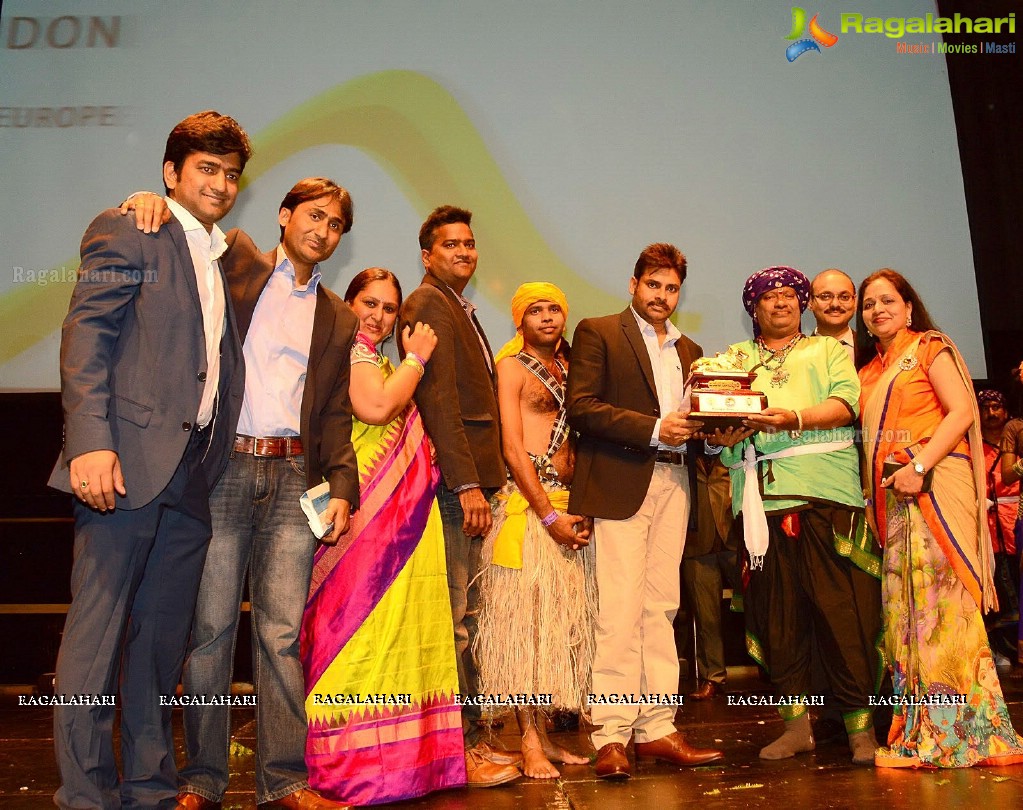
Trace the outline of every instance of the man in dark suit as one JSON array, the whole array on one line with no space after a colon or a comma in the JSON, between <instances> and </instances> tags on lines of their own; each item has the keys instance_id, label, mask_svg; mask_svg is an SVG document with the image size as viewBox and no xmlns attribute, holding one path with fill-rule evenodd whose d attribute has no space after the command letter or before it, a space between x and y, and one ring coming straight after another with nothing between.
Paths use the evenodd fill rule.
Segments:
<instances>
[{"instance_id":1,"label":"man in dark suit","mask_svg":"<svg viewBox=\"0 0 1023 810\"><path fill-rule=\"evenodd\" d=\"M120 691L123 779L119 782L112 744L114 706L60 705L54 713L55 748L62 784L54 799L60 807L160 806L173 801L177 789L170 708L162 698L175 694L211 528L209 491L224 470L242 400L243 372L240 342L218 260L225 238L216 224L234 205L241 173L252 151L245 134L233 119L208 110L184 119L167 139L162 171L173 218L159 234L142 234L112 209L95 218L83 238L79 276L62 330L61 372L66 441L49 484L74 493L75 543L71 603L58 658L55 688L58 698L109 697Z\"/></svg>"},{"instance_id":2,"label":"man in dark suit","mask_svg":"<svg viewBox=\"0 0 1023 810\"><path fill-rule=\"evenodd\" d=\"M304 491L327 479L331 496L324 518L334 526L323 542L334 543L347 531L350 511L358 505L358 470L352 442L352 412L349 394L350 354L359 322L348 306L320 282L319 263L328 260L354 222L350 194L330 179L314 177L301 180L287 194L278 209L282 240L276 249L262 254L245 231L229 231L223 264L243 346L247 372L243 407L226 472L212 494L213 534L202 577L183 682L185 695L215 697L229 693L243 587L248 573L258 698L256 784L259 807L331 808L344 807L309 788L304 758L306 737L305 690L298 641L316 545L298 501ZM179 810L218 809L229 782L230 709L225 705L185 705L184 717L187 764L180 774ZM156 195L133 196L121 210L136 206L139 226L159 229L164 210Z\"/></svg>"},{"instance_id":3,"label":"man in dark suit","mask_svg":"<svg viewBox=\"0 0 1023 810\"><path fill-rule=\"evenodd\" d=\"M443 478L437 494L444 532L449 593L454 629L460 694L475 699L478 693L478 676L471 648L477 629L478 588L471 584L479 571L482 539L492 525L490 497L506 482L506 471L501 450L493 355L471 303L462 294L477 268L477 250L471 226L471 211L444 205L434 210L422 225L419 237L425 274L421 285L407 297L401 311L401 324L430 323L439 340L414 397L434 446ZM481 739L480 706L465 704L462 711L468 784L483 787L509 782L520 775L515 763L522 759L493 749Z\"/></svg>"},{"instance_id":4,"label":"man in dark suit","mask_svg":"<svg viewBox=\"0 0 1023 810\"><path fill-rule=\"evenodd\" d=\"M597 751L596 772L601 778L624 779L631 775L624 747L635 733L637 756L656 758L682 765L699 765L722 757L720 751L691 748L673 726L680 673L672 623L680 602L679 570L690 506L690 483L684 467L686 446L702 424L688 419L688 405L684 400L684 382L692 362L702 355L702 349L670 323L686 273L686 258L672 245L660 243L648 246L640 255L630 281L631 305L619 314L580 321L575 333L567 398L569 421L580 433L569 513L594 517L599 609L592 687L596 699L591 706L592 722L599 728L590 736ZM660 696L639 705L639 695Z\"/></svg>"}]
</instances>

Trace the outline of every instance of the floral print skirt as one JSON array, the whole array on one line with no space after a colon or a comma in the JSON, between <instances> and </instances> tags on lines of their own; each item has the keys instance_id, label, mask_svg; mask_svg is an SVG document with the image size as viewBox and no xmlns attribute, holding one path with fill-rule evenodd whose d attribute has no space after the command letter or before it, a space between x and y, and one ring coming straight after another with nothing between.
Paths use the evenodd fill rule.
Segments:
<instances>
[{"instance_id":1,"label":"floral print skirt","mask_svg":"<svg viewBox=\"0 0 1023 810\"><path fill-rule=\"evenodd\" d=\"M1023 748L1012 727L989 646L982 615L973 597L967 592L930 531L916 502L899 503L889 493L887 542L884 550L882 590L886 656L891 663L896 707L887 747L878 749L874 762L881 767L967 767L975 765L1005 765L1023 762Z\"/></svg>"}]
</instances>

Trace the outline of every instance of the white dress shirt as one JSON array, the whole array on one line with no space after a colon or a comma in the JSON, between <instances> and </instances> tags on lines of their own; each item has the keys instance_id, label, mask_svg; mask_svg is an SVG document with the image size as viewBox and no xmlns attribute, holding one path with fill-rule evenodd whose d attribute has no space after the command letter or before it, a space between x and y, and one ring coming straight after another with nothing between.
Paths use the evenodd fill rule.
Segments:
<instances>
[{"instance_id":1,"label":"white dress shirt","mask_svg":"<svg viewBox=\"0 0 1023 810\"><path fill-rule=\"evenodd\" d=\"M210 232L189 212L172 198L165 196L165 202L184 230L196 277L202 313L207 362L206 378L196 422L199 427L206 427L212 419L218 390L220 369L220 345L226 326L224 288L218 261L228 245L223 233L215 223Z\"/></svg>"},{"instance_id":2,"label":"white dress shirt","mask_svg":"<svg viewBox=\"0 0 1023 810\"><path fill-rule=\"evenodd\" d=\"M635 318L640 329L652 366L657 393L660 417L656 420L650 444L664 449L679 450L678 446L662 445L658 437L663 416L683 408L685 397L685 375L680 358L675 347L681 334L677 327L669 320L665 322L666 336L662 344L659 339L653 326L639 316L630 305L630 310Z\"/></svg>"}]
</instances>

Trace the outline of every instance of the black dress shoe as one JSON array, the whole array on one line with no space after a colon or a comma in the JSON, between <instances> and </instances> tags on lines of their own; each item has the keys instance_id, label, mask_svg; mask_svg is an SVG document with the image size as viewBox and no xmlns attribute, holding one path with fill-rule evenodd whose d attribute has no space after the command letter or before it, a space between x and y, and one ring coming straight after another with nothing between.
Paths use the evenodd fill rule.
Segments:
<instances>
[{"instance_id":1,"label":"black dress shoe","mask_svg":"<svg viewBox=\"0 0 1023 810\"><path fill-rule=\"evenodd\" d=\"M694 692L687 695L691 700L700 701L710 700L725 693L724 685L716 682L707 680L701 682L698 689Z\"/></svg>"}]
</instances>

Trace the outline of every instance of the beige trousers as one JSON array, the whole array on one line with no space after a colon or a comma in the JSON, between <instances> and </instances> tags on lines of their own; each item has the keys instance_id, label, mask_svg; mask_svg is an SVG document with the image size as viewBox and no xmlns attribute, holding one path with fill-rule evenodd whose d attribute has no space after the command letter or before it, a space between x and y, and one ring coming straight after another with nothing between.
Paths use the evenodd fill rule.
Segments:
<instances>
[{"instance_id":1,"label":"beige trousers","mask_svg":"<svg viewBox=\"0 0 1023 810\"><path fill-rule=\"evenodd\" d=\"M676 706L652 702L619 702L654 695L676 695L679 684L679 665L672 624L681 600L679 572L690 507L690 496L687 472L684 466L657 463L645 498L637 514L626 520L595 519L594 532L599 611L592 685L591 717L598 729L590 736L596 750L609 743L626 743L634 733L637 742L649 742L673 733Z\"/></svg>"}]
</instances>

